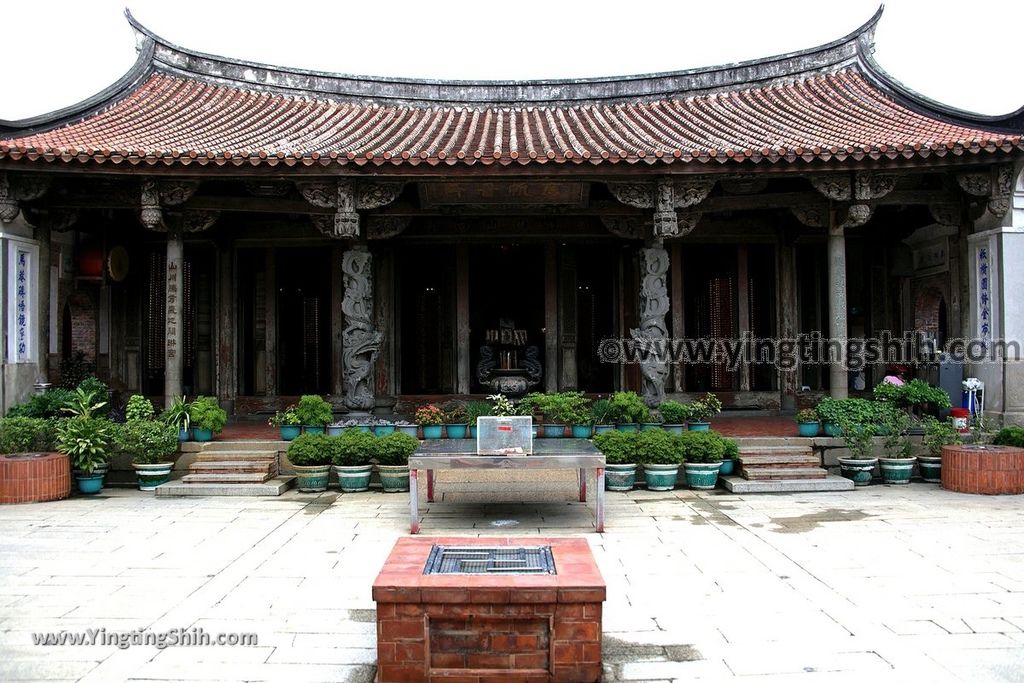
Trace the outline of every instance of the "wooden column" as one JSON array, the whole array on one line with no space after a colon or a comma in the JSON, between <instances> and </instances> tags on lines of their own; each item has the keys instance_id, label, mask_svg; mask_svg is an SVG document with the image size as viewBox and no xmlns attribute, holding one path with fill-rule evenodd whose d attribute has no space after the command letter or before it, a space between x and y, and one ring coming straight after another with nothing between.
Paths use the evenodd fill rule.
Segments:
<instances>
[{"instance_id":1,"label":"wooden column","mask_svg":"<svg viewBox=\"0 0 1024 683\"><path fill-rule=\"evenodd\" d=\"M847 285L845 235L842 225L836 223L835 212L830 210L828 241L829 311L829 327L830 345L836 345L829 360L830 397L842 399L848 397L848 376L846 366L846 341L848 333L847 308Z\"/></svg>"},{"instance_id":2,"label":"wooden column","mask_svg":"<svg viewBox=\"0 0 1024 683\"><path fill-rule=\"evenodd\" d=\"M265 335L266 369L265 392L267 396L276 396L278 392L277 357L277 342L278 324L277 320L278 290L276 275L276 252L274 247L268 247L265 252L265 286L266 290L265 313Z\"/></svg>"},{"instance_id":3,"label":"wooden column","mask_svg":"<svg viewBox=\"0 0 1024 683\"><path fill-rule=\"evenodd\" d=\"M786 340L796 339L799 301L797 291L795 247L780 240L777 246L778 300L778 338ZM781 397L781 407L785 410L793 410L797 407L796 396L800 386L800 369L798 365L789 370L779 367L779 386Z\"/></svg>"},{"instance_id":4,"label":"wooden column","mask_svg":"<svg viewBox=\"0 0 1024 683\"><path fill-rule=\"evenodd\" d=\"M748 265L749 250L746 244L737 246L737 303L738 335L739 339L746 339L750 334L749 270ZM745 362L741 362L739 368L739 391L750 391L751 386L750 365Z\"/></svg>"},{"instance_id":5,"label":"wooden column","mask_svg":"<svg viewBox=\"0 0 1024 683\"><path fill-rule=\"evenodd\" d=\"M577 286L576 256L574 247L563 246L560 250L559 277L559 317L558 321L559 339L559 390L564 391L576 390L578 381L577 358Z\"/></svg>"},{"instance_id":6,"label":"wooden column","mask_svg":"<svg viewBox=\"0 0 1024 683\"><path fill-rule=\"evenodd\" d=\"M456 247L456 365L456 393L464 395L470 393L471 362L469 310L469 260L468 245L460 242Z\"/></svg>"},{"instance_id":7,"label":"wooden column","mask_svg":"<svg viewBox=\"0 0 1024 683\"><path fill-rule=\"evenodd\" d=\"M685 320L684 279L682 253L682 245L677 242L670 246L670 271L671 327L671 335L676 340L684 340L685 332ZM685 391L685 365L677 362L672 365L672 388L676 393Z\"/></svg>"},{"instance_id":8,"label":"wooden column","mask_svg":"<svg viewBox=\"0 0 1024 683\"><path fill-rule=\"evenodd\" d=\"M395 307L394 284L394 253L391 248L382 246L375 249L374 270L374 296L375 328L381 333L381 343L376 362L376 399L379 406L396 395L395 368Z\"/></svg>"},{"instance_id":9,"label":"wooden column","mask_svg":"<svg viewBox=\"0 0 1024 683\"><path fill-rule=\"evenodd\" d=\"M236 252L232 243L226 242L219 246L217 254L216 320L217 360L214 367L217 395L219 402L229 413L234 412L234 404L237 393L237 317L236 308L237 294L236 290L235 265Z\"/></svg>"},{"instance_id":10,"label":"wooden column","mask_svg":"<svg viewBox=\"0 0 1024 683\"><path fill-rule=\"evenodd\" d=\"M165 370L164 393L165 406L169 407L175 398L182 395L183 350L184 346L183 323L184 299L184 276L183 242L180 221L176 220L168 226L166 252L166 284L165 309L166 321L165 344Z\"/></svg>"},{"instance_id":11,"label":"wooden column","mask_svg":"<svg viewBox=\"0 0 1024 683\"><path fill-rule=\"evenodd\" d=\"M553 242L546 242L545 247L545 355L544 380L544 392L557 392L559 375L558 362L558 262L557 245Z\"/></svg>"},{"instance_id":12,"label":"wooden column","mask_svg":"<svg viewBox=\"0 0 1024 683\"><path fill-rule=\"evenodd\" d=\"M331 297L330 310L331 338L331 395L337 400L341 400L344 394L342 352L343 346L344 313L342 307L342 303L344 296L344 275L342 269L342 261L345 249L343 245L335 243L331 248Z\"/></svg>"}]
</instances>

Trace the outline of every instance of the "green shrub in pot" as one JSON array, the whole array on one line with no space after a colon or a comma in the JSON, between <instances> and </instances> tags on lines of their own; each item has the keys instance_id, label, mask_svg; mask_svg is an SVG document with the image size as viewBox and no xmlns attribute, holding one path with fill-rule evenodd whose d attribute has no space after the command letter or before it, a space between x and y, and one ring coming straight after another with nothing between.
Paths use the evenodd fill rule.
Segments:
<instances>
[{"instance_id":1,"label":"green shrub in pot","mask_svg":"<svg viewBox=\"0 0 1024 683\"><path fill-rule=\"evenodd\" d=\"M662 430L641 431L637 437L637 451L644 468L645 480L648 490L663 491L674 489L677 481L679 466L683 459L684 454L682 436Z\"/></svg>"},{"instance_id":2,"label":"green shrub in pot","mask_svg":"<svg viewBox=\"0 0 1024 683\"><path fill-rule=\"evenodd\" d=\"M289 443L287 455L296 472L298 490L306 492L321 492L327 489L333 454L332 437L316 433L308 433L299 436Z\"/></svg>"},{"instance_id":3,"label":"green shrub in pot","mask_svg":"<svg viewBox=\"0 0 1024 683\"><path fill-rule=\"evenodd\" d=\"M195 441L209 441L215 433L222 431L227 421L227 413L220 407L216 398L211 396L199 396L189 405L189 413Z\"/></svg>"},{"instance_id":4,"label":"green shrub in pot","mask_svg":"<svg viewBox=\"0 0 1024 683\"><path fill-rule=\"evenodd\" d=\"M350 429L335 437L329 437L331 457L341 490L345 492L356 492L368 490L372 471L372 460L378 456L378 444L382 439L375 437L372 433L354 429Z\"/></svg>"},{"instance_id":5,"label":"green shrub in pot","mask_svg":"<svg viewBox=\"0 0 1024 683\"><path fill-rule=\"evenodd\" d=\"M295 413L301 424L305 426L309 432L323 431L327 424L333 422L333 411L331 404L318 395L302 395L295 409Z\"/></svg>"},{"instance_id":6,"label":"green shrub in pot","mask_svg":"<svg viewBox=\"0 0 1024 683\"><path fill-rule=\"evenodd\" d=\"M145 491L152 490L169 480L179 444L177 429L172 425L159 421L144 419L132 419L115 428L114 441L118 449L131 457L133 467L136 471L139 489Z\"/></svg>"},{"instance_id":7,"label":"green shrub in pot","mask_svg":"<svg viewBox=\"0 0 1024 683\"><path fill-rule=\"evenodd\" d=\"M396 432L378 439L376 455L382 488L386 492L400 492L409 490L409 477L408 458L415 452L419 445L418 440L406 434Z\"/></svg>"},{"instance_id":8,"label":"green shrub in pot","mask_svg":"<svg viewBox=\"0 0 1024 683\"><path fill-rule=\"evenodd\" d=\"M605 479L605 486L608 491L629 491L635 486L637 467L640 461L638 447L639 432L630 433L613 430L603 432L595 435L593 440L594 444L606 458Z\"/></svg>"}]
</instances>

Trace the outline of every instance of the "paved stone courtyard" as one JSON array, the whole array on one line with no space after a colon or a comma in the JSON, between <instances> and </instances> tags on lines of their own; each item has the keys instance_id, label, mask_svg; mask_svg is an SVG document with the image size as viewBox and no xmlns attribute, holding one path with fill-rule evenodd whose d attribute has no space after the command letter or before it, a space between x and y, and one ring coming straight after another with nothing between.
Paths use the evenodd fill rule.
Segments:
<instances>
[{"instance_id":1,"label":"paved stone courtyard","mask_svg":"<svg viewBox=\"0 0 1024 683\"><path fill-rule=\"evenodd\" d=\"M608 494L607 534L592 534L593 509L535 494L544 501L516 505L488 503L489 495L448 495L445 502L425 506L423 534L504 534L583 535L588 539L609 587L604 620L606 680L800 681L1024 681L1024 497L980 497L948 493L933 485L916 483L904 488L877 486L845 493L744 496L695 492ZM210 680L371 681L374 675L375 627L370 585L395 539L407 532L407 496L396 494L288 494L276 499L226 498L166 499L127 489L107 489L102 496L42 504L0 507L0 681L45 680L118 681ZM208 634L257 633L257 647L33 646L32 632L104 630L109 633L201 628ZM529 485L520 484L521 498L532 497Z\"/></svg>"}]
</instances>

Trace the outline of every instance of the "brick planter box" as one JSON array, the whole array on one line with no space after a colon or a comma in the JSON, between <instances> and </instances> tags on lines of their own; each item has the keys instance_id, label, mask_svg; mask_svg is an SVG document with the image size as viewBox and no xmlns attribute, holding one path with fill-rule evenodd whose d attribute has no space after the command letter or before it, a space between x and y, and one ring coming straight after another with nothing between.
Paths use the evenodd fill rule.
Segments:
<instances>
[{"instance_id":1,"label":"brick planter box","mask_svg":"<svg viewBox=\"0 0 1024 683\"><path fill-rule=\"evenodd\" d=\"M1024 494L1024 449L1007 446L982 446L962 445L960 446L943 446L942 451L942 466L941 475L942 487L952 491L981 494Z\"/></svg>"},{"instance_id":2,"label":"brick planter box","mask_svg":"<svg viewBox=\"0 0 1024 683\"><path fill-rule=\"evenodd\" d=\"M373 585L373 599L377 602L378 682L419 681L454 683L503 683L510 681L583 683L601 680L601 619L606 587L585 539L499 538L400 538ZM423 575L425 565L433 544L464 546L550 546L557 574L457 575Z\"/></svg>"},{"instance_id":3,"label":"brick planter box","mask_svg":"<svg viewBox=\"0 0 1024 683\"><path fill-rule=\"evenodd\" d=\"M55 453L32 453L26 454L0 455L0 504L52 501L70 496L71 484L70 468L67 456Z\"/></svg>"}]
</instances>

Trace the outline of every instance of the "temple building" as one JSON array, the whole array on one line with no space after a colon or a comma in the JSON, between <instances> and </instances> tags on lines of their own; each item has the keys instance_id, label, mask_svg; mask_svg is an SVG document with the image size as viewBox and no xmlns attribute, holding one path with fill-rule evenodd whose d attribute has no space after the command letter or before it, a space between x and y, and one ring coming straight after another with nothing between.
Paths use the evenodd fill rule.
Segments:
<instances>
[{"instance_id":1,"label":"temple building","mask_svg":"<svg viewBox=\"0 0 1024 683\"><path fill-rule=\"evenodd\" d=\"M305 393L327 394L339 408L402 412L423 399L522 390L639 391L651 402L714 390L729 407L785 411L825 393L843 397L882 379L885 362L858 369L808 356L785 368L756 360L675 363L656 353L640 363L609 362L603 340L736 339L793 340L806 334L839 341L917 329L939 349L950 339L975 339L987 349L1002 339L1024 339L1024 248L1024 110L996 118L951 109L911 91L886 74L871 56L878 13L859 30L821 47L727 66L628 77L510 82L435 81L338 75L262 65L194 52L166 41L132 20L140 54L133 68L109 88L80 104L32 119L0 123L0 271L4 343L0 409L22 401L38 382L56 382L60 364L82 355L115 388L161 398L210 393L239 417L276 409ZM999 359L958 366L956 376L984 379L986 410L1011 421L1024 421L1024 363ZM934 367L911 371L937 382Z\"/></svg>"}]
</instances>

